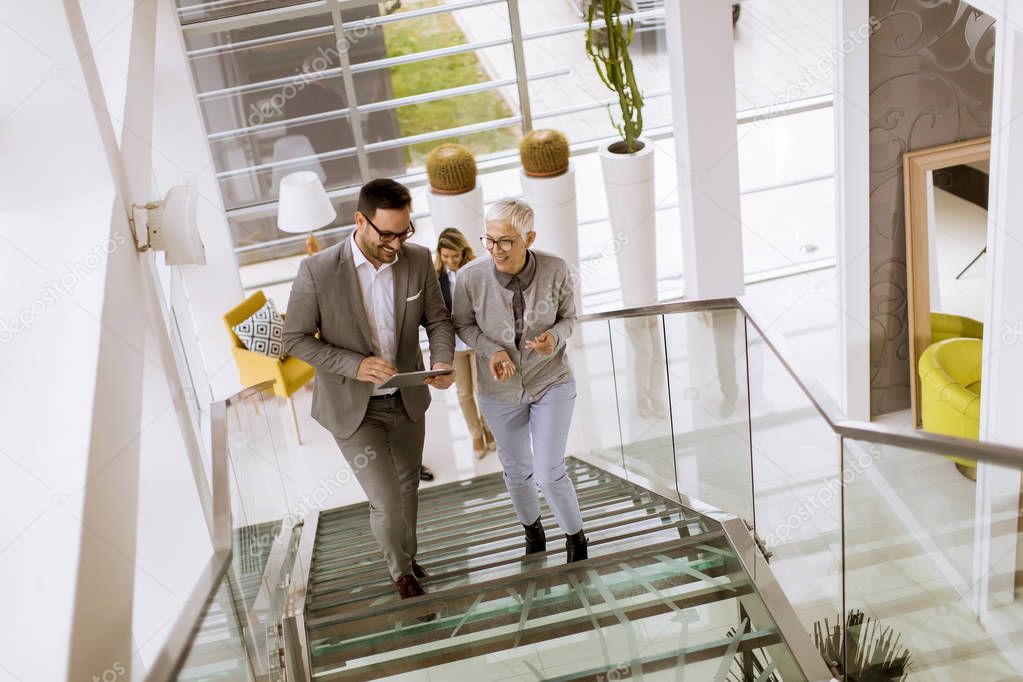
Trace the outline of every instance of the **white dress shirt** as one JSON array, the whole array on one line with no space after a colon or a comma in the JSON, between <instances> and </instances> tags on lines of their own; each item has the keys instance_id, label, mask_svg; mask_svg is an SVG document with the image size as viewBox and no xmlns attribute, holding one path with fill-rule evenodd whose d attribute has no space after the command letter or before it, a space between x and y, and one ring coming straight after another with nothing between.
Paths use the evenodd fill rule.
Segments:
<instances>
[{"instance_id":1,"label":"white dress shirt","mask_svg":"<svg viewBox=\"0 0 1023 682\"><path fill-rule=\"evenodd\" d=\"M455 272L445 268L449 284L449 290L453 298L455 288L457 274ZM456 352L471 350L471 347L469 346L456 335L455 340L456 340L455 349Z\"/></svg>"},{"instance_id":2,"label":"white dress shirt","mask_svg":"<svg viewBox=\"0 0 1023 682\"><path fill-rule=\"evenodd\" d=\"M398 260L382 264L378 269L366 258L352 233L352 250L354 263L358 276L364 306L371 331L373 344L377 355L395 365L396 359L396 331L393 265ZM376 389L372 395L390 395L399 389Z\"/></svg>"}]
</instances>

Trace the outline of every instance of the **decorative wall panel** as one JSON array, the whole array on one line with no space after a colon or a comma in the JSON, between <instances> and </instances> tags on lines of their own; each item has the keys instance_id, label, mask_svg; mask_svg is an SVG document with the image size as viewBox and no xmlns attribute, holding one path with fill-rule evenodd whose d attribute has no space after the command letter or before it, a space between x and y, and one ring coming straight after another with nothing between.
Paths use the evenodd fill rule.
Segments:
<instances>
[{"instance_id":1,"label":"decorative wall panel","mask_svg":"<svg viewBox=\"0 0 1023 682\"><path fill-rule=\"evenodd\" d=\"M993 19L960 0L869 0L876 29L870 39L870 204L871 414L876 415L910 407L910 381L902 156L905 152L987 135L991 125L995 29Z\"/></svg>"}]
</instances>

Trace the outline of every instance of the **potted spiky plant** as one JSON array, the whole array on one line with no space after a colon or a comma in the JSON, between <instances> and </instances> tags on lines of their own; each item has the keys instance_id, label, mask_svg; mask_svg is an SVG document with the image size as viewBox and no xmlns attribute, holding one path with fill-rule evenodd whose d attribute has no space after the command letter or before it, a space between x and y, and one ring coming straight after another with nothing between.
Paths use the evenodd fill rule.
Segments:
<instances>
[{"instance_id":1,"label":"potted spiky plant","mask_svg":"<svg viewBox=\"0 0 1023 682\"><path fill-rule=\"evenodd\" d=\"M634 33L633 21L622 22L622 0L592 0L587 12L586 51L595 66L601 82L617 96L617 107L609 106L609 116L620 138L600 150L601 163L613 236L617 246L617 258L624 305L630 307L650 304L657 300L654 176L653 145L643 138L643 96L636 79L629 49Z\"/></svg>"},{"instance_id":2,"label":"potted spiky plant","mask_svg":"<svg viewBox=\"0 0 1023 682\"><path fill-rule=\"evenodd\" d=\"M537 239L536 246L563 258L576 270L579 264L578 243L578 221L576 205L575 173L569 158L569 145L565 136L558 131L550 129L539 129L528 132L519 143L519 150L522 167L520 178L524 198L534 210Z\"/></svg>"},{"instance_id":3,"label":"potted spiky plant","mask_svg":"<svg viewBox=\"0 0 1023 682\"><path fill-rule=\"evenodd\" d=\"M453 227L461 231L468 239L478 256L483 250L479 240L482 235L484 210L482 189L477 182L477 166L472 152L465 146L453 143L444 143L433 149L426 158L426 167L430 188L428 196L434 232L438 233L446 228ZM421 243L433 248L432 236L424 232Z\"/></svg>"}]
</instances>

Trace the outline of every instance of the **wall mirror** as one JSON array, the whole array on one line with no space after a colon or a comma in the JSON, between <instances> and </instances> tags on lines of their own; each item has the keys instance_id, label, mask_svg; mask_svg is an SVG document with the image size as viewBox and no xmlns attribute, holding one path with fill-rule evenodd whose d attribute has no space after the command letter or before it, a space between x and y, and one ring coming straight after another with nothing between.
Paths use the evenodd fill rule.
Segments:
<instances>
[{"instance_id":1,"label":"wall mirror","mask_svg":"<svg viewBox=\"0 0 1023 682\"><path fill-rule=\"evenodd\" d=\"M911 400L914 423L918 428L922 425L919 365L921 355L932 344L951 336L980 337L984 312L987 229L987 215L990 138L985 137L906 153L903 161L906 220L906 244Z\"/></svg>"}]
</instances>

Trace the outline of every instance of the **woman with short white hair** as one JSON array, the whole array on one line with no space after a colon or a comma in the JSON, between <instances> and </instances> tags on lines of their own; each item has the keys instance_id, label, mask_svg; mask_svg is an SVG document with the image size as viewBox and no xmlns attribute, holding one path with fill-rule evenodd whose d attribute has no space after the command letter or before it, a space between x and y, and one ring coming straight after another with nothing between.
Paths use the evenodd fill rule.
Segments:
<instances>
[{"instance_id":1,"label":"woman with short white hair","mask_svg":"<svg viewBox=\"0 0 1023 682\"><path fill-rule=\"evenodd\" d=\"M453 320L460 338L476 350L480 408L494 433L508 491L516 513L525 530L526 555L546 550L546 535L540 519L539 486L565 536L568 562L587 558L587 546L576 491L565 469L565 451L576 394L575 382L566 357L566 345L576 321L573 275L567 263L558 256L530 249L535 240L532 209L520 199L503 199L494 204L486 215L486 231L481 240L492 258L476 260L463 268L457 280L453 304Z\"/></svg>"}]
</instances>

